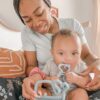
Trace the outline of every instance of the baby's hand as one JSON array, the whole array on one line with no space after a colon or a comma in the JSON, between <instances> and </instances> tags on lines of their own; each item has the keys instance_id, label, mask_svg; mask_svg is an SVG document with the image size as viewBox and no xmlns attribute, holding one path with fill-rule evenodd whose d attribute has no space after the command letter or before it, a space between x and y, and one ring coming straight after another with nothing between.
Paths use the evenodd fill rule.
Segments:
<instances>
[{"instance_id":1,"label":"baby's hand","mask_svg":"<svg viewBox=\"0 0 100 100\"><path fill-rule=\"evenodd\" d=\"M67 83L68 82L72 84L76 83L74 82L78 80L75 79L77 78L77 74L76 74L73 72L68 72L65 74L66 76Z\"/></svg>"}]
</instances>

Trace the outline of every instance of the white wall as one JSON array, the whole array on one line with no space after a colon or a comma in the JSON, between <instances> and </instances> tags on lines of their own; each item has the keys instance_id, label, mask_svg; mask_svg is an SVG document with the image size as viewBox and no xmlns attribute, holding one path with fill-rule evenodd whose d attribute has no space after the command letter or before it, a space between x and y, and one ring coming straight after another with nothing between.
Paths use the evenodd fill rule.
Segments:
<instances>
[{"instance_id":1,"label":"white wall","mask_svg":"<svg viewBox=\"0 0 100 100\"><path fill-rule=\"evenodd\" d=\"M10 28L10 25L13 29L20 30L22 28L22 24L15 12L13 6L13 0L0 0L0 21L1 19L4 20L9 26Z\"/></svg>"},{"instance_id":2,"label":"white wall","mask_svg":"<svg viewBox=\"0 0 100 100\"><path fill-rule=\"evenodd\" d=\"M90 21L92 24L93 25L95 20L94 15L95 15L94 12L94 0L51 0L54 7L55 5L58 9L59 7L59 17L68 18L75 18L81 22ZM85 34L90 47L91 47L92 51L96 50L94 49L95 45L94 47L94 42L93 40L95 39L95 35L93 30L93 26L92 26L88 28L85 28L86 34Z\"/></svg>"},{"instance_id":3,"label":"white wall","mask_svg":"<svg viewBox=\"0 0 100 100\"><path fill-rule=\"evenodd\" d=\"M50 0L52 1L52 5L57 7L59 10L59 17L69 18L70 17L78 19L81 22L83 22L88 20L92 22L93 24L94 22L94 3L93 1L95 0ZM19 31L22 27L23 26L18 18L15 13L13 8L12 1L13 0L0 0L0 19L1 19L5 20L7 24L13 28L19 29ZM92 44L94 44L92 40L93 40L95 35L94 35L92 31L93 27L89 28L84 29L86 30L86 34L85 34L89 44L93 51L94 45ZM13 41L14 44L16 44L15 40L16 40L16 38L12 40L8 40L11 41ZM9 34L9 37L12 37L12 34ZM3 37L2 38L2 42L4 42ZM17 41L21 41L19 40L21 39L17 38L18 39ZM19 46L18 45L21 45L19 44L17 45L15 46L21 47ZM1 38L1 34L0 32L0 36ZM17 33L16 36L18 35ZM19 35L20 37L20 34Z\"/></svg>"},{"instance_id":4,"label":"white wall","mask_svg":"<svg viewBox=\"0 0 100 100\"><path fill-rule=\"evenodd\" d=\"M0 26L0 49L1 47L4 48L8 48L13 50L17 50L21 49L22 45L21 41L21 37L20 34L22 33L18 32L14 32L7 30Z\"/></svg>"},{"instance_id":5,"label":"white wall","mask_svg":"<svg viewBox=\"0 0 100 100\"><path fill-rule=\"evenodd\" d=\"M15 12L13 8L13 3L12 5L13 1L14 0L0 0L0 22L1 20L5 23L3 24L7 24L9 28L11 28L15 30L19 30L20 31L23 26L21 22ZM0 25L0 47L7 48L15 50L17 50L21 49L22 45L21 40L21 36L20 32L16 32L10 31L4 28Z\"/></svg>"}]
</instances>

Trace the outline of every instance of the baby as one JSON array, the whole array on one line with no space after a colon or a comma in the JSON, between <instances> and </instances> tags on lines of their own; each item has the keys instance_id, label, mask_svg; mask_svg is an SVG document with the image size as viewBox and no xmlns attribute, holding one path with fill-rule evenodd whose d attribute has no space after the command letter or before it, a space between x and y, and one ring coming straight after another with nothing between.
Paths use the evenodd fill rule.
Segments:
<instances>
[{"instance_id":1,"label":"baby","mask_svg":"<svg viewBox=\"0 0 100 100\"><path fill-rule=\"evenodd\" d=\"M82 46L80 39L78 36L78 33L76 32L70 31L72 30L68 30L62 29L64 30L61 30L55 34L52 38L51 48L52 56L53 56L52 59L49 60L43 70L43 71L46 75L46 78L44 79L54 80L58 78L59 77L57 77L60 71L59 67L57 67L61 64L65 64L66 66L66 64L70 66L70 70L66 70L65 73L66 78L65 81L66 81L70 84L73 84L77 86L77 88L73 87L72 89L72 86L66 98L68 99L66 100L80 100L81 97L81 100L88 100L88 96L86 91L87 90L83 89L90 80L90 79L89 75L88 75L84 77L80 76L80 73L84 71L87 67L85 63L81 60L81 56ZM73 99L73 97L74 93L75 95Z\"/></svg>"},{"instance_id":2,"label":"baby","mask_svg":"<svg viewBox=\"0 0 100 100\"><path fill-rule=\"evenodd\" d=\"M61 30L52 37L51 50L52 54L53 58L52 56L53 59L49 60L43 70L44 73L46 73L46 79L56 79L56 78L58 75L60 71L58 66L60 65L58 64L66 64L70 65L70 72L68 69L68 73L66 70L66 78L67 82L71 84L74 84L78 87L76 88L71 89L73 88L71 88L70 94L73 90L74 91L79 95L77 99L78 100L88 100L88 96L86 91L84 91L86 90L81 88L84 88L86 84L90 81L90 77L89 76L83 77L82 78L79 74L85 70L86 70L87 67L86 67L85 63L81 60L81 56L82 46L80 39L78 36L78 33L76 32L70 31L72 30L68 30L62 29L64 30ZM81 90L80 91L80 92L77 91ZM70 100L70 95L69 98ZM80 88L82 89L79 89Z\"/></svg>"}]
</instances>

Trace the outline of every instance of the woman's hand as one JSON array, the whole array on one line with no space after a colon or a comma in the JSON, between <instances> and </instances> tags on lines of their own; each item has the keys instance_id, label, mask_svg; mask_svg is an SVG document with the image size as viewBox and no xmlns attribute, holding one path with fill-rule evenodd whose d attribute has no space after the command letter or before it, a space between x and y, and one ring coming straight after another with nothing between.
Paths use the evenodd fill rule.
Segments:
<instances>
[{"instance_id":1,"label":"woman's hand","mask_svg":"<svg viewBox=\"0 0 100 100\"><path fill-rule=\"evenodd\" d=\"M94 91L100 89L100 70L95 67L94 68L90 69L92 68L88 68L87 70L80 74L80 75L85 76L92 72L92 74L93 72L95 76L94 77L86 86L86 89L89 91Z\"/></svg>"},{"instance_id":2,"label":"woman's hand","mask_svg":"<svg viewBox=\"0 0 100 100\"><path fill-rule=\"evenodd\" d=\"M86 89L89 91L94 91L100 89L100 75L98 76L99 75L95 75L94 79L86 85Z\"/></svg>"},{"instance_id":3,"label":"woman's hand","mask_svg":"<svg viewBox=\"0 0 100 100\"><path fill-rule=\"evenodd\" d=\"M87 87L87 90L92 91L94 91L100 89L100 69L99 71L96 67L93 69L94 75L93 81L92 79L91 82L88 83L86 87Z\"/></svg>"},{"instance_id":4,"label":"woman's hand","mask_svg":"<svg viewBox=\"0 0 100 100\"><path fill-rule=\"evenodd\" d=\"M35 74L32 76L28 77L23 80L22 89L22 90L23 97L27 98L25 99L34 100L34 97L37 95L34 91L34 85L36 82L37 81L42 79L40 75L39 74Z\"/></svg>"},{"instance_id":5,"label":"woman's hand","mask_svg":"<svg viewBox=\"0 0 100 100\"><path fill-rule=\"evenodd\" d=\"M66 74L66 80L70 83L74 84L80 87L85 88L86 84L90 81L90 79L89 75L85 76L81 76L73 72L70 72Z\"/></svg>"}]
</instances>

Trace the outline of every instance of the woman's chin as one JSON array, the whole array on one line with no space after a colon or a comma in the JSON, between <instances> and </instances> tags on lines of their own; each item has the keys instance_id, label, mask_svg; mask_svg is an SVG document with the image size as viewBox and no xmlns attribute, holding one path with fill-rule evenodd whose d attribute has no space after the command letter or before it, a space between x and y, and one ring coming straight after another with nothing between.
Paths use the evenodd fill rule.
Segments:
<instances>
[{"instance_id":1,"label":"woman's chin","mask_svg":"<svg viewBox=\"0 0 100 100\"><path fill-rule=\"evenodd\" d=\"M47 29L37 29L31 28L32 30L39 33L44 34L48 33L49 30Z\"/></svg>"},{"instance_id":2,"label":"woman's chin","mask_svg":"<svg viewBox=\"0 0 100 100\"><path fill-rule=\"evenodd\" d=\"M48 33L48 30L39 30L36 32L42 33L40 34L44 34Z\"/></svg>"}]
</instances>

